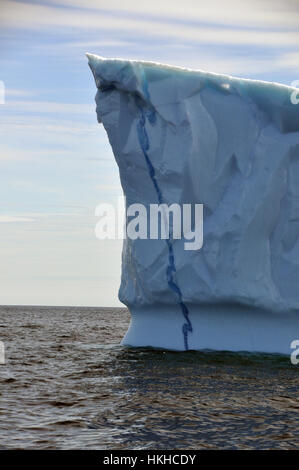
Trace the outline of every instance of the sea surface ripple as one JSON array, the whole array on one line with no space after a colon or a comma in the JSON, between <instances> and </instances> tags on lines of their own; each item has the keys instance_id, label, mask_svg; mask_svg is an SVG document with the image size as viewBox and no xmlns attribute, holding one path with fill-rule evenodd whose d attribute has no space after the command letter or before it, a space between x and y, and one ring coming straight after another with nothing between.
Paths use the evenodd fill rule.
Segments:
<instances>
[{"instance_id":1,"label":"sea surface ripple","mask_svg":"<svg viewBox=\"0 0 299 470\"><path fill-rule=\"evenodd\" d=\"M128 326L129 316L126 309L108 308L1 306L0 311L0 340L5 343L6 365L0 365L0 449L292 449L299 448L299 398L299 367L291 364L289 356L220 352L176 352L148 349L131 349L118 345Z\"/></svg>"}]
</instances>

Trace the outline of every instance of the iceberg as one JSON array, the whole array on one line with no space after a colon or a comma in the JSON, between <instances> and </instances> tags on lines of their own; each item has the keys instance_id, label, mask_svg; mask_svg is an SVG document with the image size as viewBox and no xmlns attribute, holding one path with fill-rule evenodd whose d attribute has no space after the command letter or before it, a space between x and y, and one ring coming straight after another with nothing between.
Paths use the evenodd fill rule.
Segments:
<instances>
[{"instance_id":1,"label":"iceberg","mask_svg":"<svg viewBox=\"0 0 299 470\"><path fill-rule=\"evenodd\" d=\"M299 107L292 98L297 89L280 84L244 79L197 70L192 70L150 62L104 58L91 54L87 55L97 88L96 99L98 121L104 125L118 166L127 208L134 204L141 204L145 207L155 204L203 205L203 245L197 250L185 250L184 238L176 239L170 235L168 239L125 238L123 246L121 284L118 299L129 307L131 322L122 344L137 347L152 347L179 350L196 350L207 349L291 354L291 342L299 338Z\"/></svg>"}]
</instances>

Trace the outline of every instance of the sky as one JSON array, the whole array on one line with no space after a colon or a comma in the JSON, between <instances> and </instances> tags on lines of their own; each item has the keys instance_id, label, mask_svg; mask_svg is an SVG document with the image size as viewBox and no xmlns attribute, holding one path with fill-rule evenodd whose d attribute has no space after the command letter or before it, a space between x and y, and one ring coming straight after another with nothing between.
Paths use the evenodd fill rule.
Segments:
<instances>
[{"instance_id":1,"label":"sky","mask_svg":"<svg viewBox=\"0 0 299 470\"><path fill-rule=\"evenodd\" d=\"M118 170L103 127L97 123L94 104L95 86L84 52L110 57L148 60L239 76L289 84L299 79L299 0L250 0L246 2L231 0L162 0L65 0L33 1L0 0L0 79L5 85L5 102L0 107L0 304L104 306L121 306L117 296L120 279L122 241L116 240L98 240L95 236L95 207L101 203L115 203L121 192Z\"/></svg>"}]
</instances>

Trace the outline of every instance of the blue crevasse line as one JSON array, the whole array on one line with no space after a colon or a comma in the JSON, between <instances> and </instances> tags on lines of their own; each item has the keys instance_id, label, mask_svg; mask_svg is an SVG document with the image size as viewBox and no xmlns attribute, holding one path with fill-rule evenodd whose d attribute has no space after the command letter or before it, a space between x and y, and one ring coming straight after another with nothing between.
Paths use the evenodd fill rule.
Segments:
<instances>
[{"instance_id":1,"label":"blue crevasse line","mask_svg":"<svg viewBox=\"0 0 299 470\"><path fill-rule=\"evenodd\" d=\"M148 151L150 147L148 135L145 126L147 117L152 126L155 122L155 111L150 109L145 110L142 99L136 95L135 100L140 114L140 118L137 124L137 132L140 145L148 168L149 174L154 186L159 204L163 204L163 195L157 181L154 168L148 155ZM175 280L175 275L176 271L175 262L172 239L170 230L169 238L165 240L168 248L168 264L166 272L168 284L170 288L176 295L178 299L178 303L180 307L185 320L185 322L182 327L185 351L189 349L188 342L188 333L193 332L192 324L189 318L189 311L186 305L183 301L181 289ZM144 88L143 90L148 99L149 97L147 83L144 76L143 77Z\"/></svg>"}]
</instances>

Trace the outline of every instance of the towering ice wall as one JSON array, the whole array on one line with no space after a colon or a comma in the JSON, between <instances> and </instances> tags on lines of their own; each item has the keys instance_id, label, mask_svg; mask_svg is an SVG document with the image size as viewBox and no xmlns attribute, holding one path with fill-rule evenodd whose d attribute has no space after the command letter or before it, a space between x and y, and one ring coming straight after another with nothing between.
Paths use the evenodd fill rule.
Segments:
<instances>
[{"instance_id":1,"label":"towering ice wall","mask_svg":"<svg viewBox=\"0 0 299 470\"><path fill-rule=\"evenodd\" d=\"M98 90L96 96L98 121L104 124L118 165L127 207L138 202L147 207L151 204L203 204L203 247L196 250L185 250L184 239L126 239L123 246L122 275L119 297L129 308L132 318L129 330L122 343L137 346L150 346L182 350L206 348L290 353L290 342L299 338L299 108L294 99L295 89L283 85L243 79L145 62L102 58L88 53L89 62Z\"/></svg>"}]
</instances>

